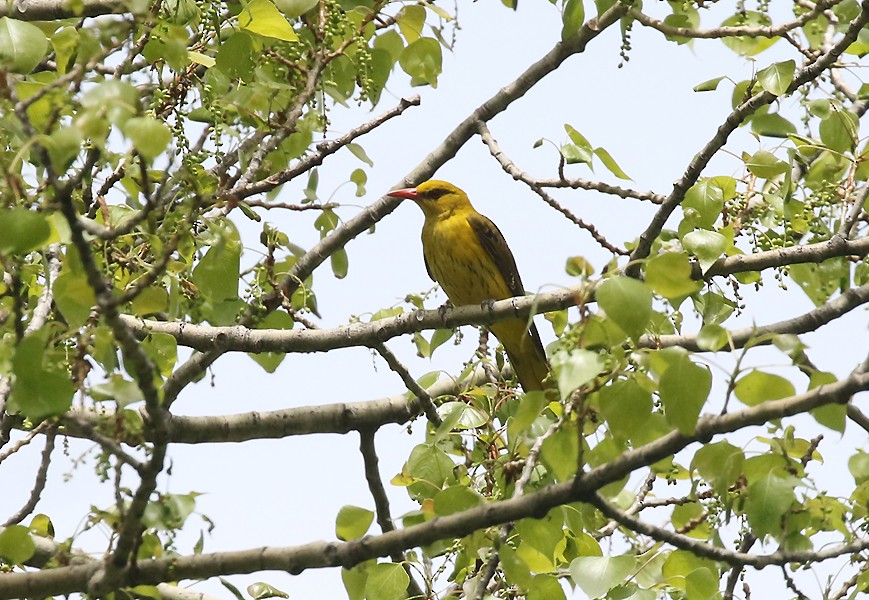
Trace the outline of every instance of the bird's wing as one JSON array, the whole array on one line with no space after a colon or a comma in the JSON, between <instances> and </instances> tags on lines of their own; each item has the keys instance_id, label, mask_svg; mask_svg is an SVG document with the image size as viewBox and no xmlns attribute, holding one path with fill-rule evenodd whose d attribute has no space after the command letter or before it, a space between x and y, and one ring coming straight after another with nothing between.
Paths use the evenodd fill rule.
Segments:
<instances>
[{"instance_id":1,"label":"bird's wing","mask_svg":"<svg viewBox=\"0 0 869 600\"><path fill-rule=\"evenodd\" d=\"M427 258L423 252L424 263L426 268L427 273L432 281L437 281L433 274L431 269Z\"/></svg>"},{"instance_id":2,"label":"bird's wing","mask_svg":"<svg viewBox=\"0 0 869 600\"><path fill-rule=\"evenodd\" d=\"M525 293L515 260L502 234L493 222L486 217L476 212L467 217L468 222L483 247L496 265L513 296L521 296Z\"/></svg>"}]
</instances>

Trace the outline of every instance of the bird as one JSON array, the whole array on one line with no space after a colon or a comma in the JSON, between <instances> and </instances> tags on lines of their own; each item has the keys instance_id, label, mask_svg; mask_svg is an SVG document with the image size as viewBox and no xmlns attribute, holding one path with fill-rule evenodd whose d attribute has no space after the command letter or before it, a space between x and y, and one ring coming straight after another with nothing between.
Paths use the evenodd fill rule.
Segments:
<instances>
[{"instance_id":1,"label":"bird","mask_svg":"<svg viewBox=\"0 0 869 600\"><path fill-rule=\"evenodd\" d=\"M515 259L503 235L492 221L475 210L465 192L449 182L438 180L428 180L415 187L389 191L388 196L415 201L425 216L421 235L426 268L430 277L439 284L453 306L482 304L525 294ZM495 322L489 327L503 346L517 379L525 392L543 390L549 367L539 333L533 321L516 318Z\"/></svg>"}]
</instances>

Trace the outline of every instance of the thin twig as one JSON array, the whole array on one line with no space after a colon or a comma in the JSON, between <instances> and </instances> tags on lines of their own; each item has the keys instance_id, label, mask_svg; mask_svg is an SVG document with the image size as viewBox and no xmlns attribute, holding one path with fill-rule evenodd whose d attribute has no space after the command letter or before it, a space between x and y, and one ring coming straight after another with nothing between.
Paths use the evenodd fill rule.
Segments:
<instances>
[{"instance_id":1,"label":"thin twig","mask_svg":"<svg viewBox=\"0 0 869 600\"><path fill-rule=\"evenodd\" d=\"M389 501L380 474L378 466L378 458L375 445L375 439L376 429L360 430L360 451L363 457L364 470L369 489L375 504L375 512L378 523L383 533L396 530L390 512ZM391 555L392 562L402 564L409 577L408 592L410 598L424 598L425 594L415 579L404 552L398 550Z\"/></svg>"},{"instance_id":2,"label":"thin twig","mask_svg":"<svg viewBox=\"0 0 869 600\"><path fill-rule=\"evenodd\" d=\"M25 518L32 513L40 499L45 487L47 480L47 474L51 459L51 455L54 449L57 432L56 427L50 427L46 433L45 438L45 445L42 452L40 465L37 471L35 480L29 498L21 509L7 519L3 525L5 527L18 524Z\"/></svg>"}]
</instances>

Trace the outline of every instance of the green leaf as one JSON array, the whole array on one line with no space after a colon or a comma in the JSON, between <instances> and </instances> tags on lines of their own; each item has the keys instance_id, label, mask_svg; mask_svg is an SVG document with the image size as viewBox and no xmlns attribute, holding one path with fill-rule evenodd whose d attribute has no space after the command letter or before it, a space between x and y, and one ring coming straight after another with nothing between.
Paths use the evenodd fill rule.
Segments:
<instances>
[{"instance_id":1,"label":"green leaf","mask_svg":"<svg viewBox=\"0 0 869 600\"><path fill-rule=\"evenodd\" d=\"M627 335L636 340L644 333L652 315L652 304L653 296L647 286L638 280L626 277L615 277L604 280L597 288L595 292L596 300L607 316L615 322Z\"/></svg>"},{"instance_id":2,"label":"green leaf","mask_svg":"<svg viewBox=\"0 0 869 600\"><path fill-rule=\"evenodd\" d=\"M790 121L783 117L778 113L756 114L751 120L751 131L757 134L768 137L781 138L786 138L790 135L797 133L797 129Z\"/></svg>"},{"instance_id":3,"label":"green leaf","mask_svg":"<svg viewBox=\"0 0 869 600\"><path fill-rule=\"evenodd\" d=\"M638 384L635 379L617 380L599 390L600 410L615 437L621 439L632 439L642 431L646 426L648 418L652 413L653 401L650 393Z\"/></svg>"},{"instance_id":4,"label":"green leaf","mask_svg":"<svg viewBox=\"0 0 869 600\"><path fill-rule=\"evenodd\" d=\"M538 551L552 563L557 552L564 539L563 518L559 510L552 510L541 519L529 518L521 519L514 524L516 532L523 543Z\"/></svg>"},{"instance_id":5,"label":"green leaf","mask_svg":"<svg viewBox=\"0 0 869 600\"><path fill-rule=\"evenodd\" d=\"M233 80L250 81L254 75L255 68L253 44L251 36L244 32L237 31L221 42L216 58L217 68L229 78Z\"/></svg>"},{"instance_id":6,"label":"green leaf","mask_svg":"<svg viewBox=\"0 0 869 600\"><path fill-rule=\"evenodd\" d=\"M374 162L369 157L362 146L356 143L349 143L346 147L356 158L372 167L374 166Z\"/></svg>"},{"instance_id":7,"label":"green leaf","mask_svg":"<svg viewBox=\"0 0 869 600\"><path fill-rule=\"evenodd\" d=\"M192 279L204 297L211 301L217 301L237 298L239 281L241 248L237 230L228 220L222 220L217 224L221 237L209 249L193 270Z\"/></svg>"},{"instance_id":8,"label":"green leaf","mask_svg":"<svg viewBox=\"0 0 869 600\"><path fill-rule=\"evenodd\" d=\"M0 21L0 69L22 74L28 74L38 65L45 55L48 49L48 40L41 29L28 22L2 17Z\"/></svg>"},{"instance_id":9,"label":"green leaf","mask_svg":"<svg viewBox=\"0 0 869 600\"><path fill-rule=\"evenodd\" d=\"M556 377L562 400L568 398L573 391L592 380L600 373L604 366L604 361L598 353L582 349L563 351L556 353L551 360L553 371Z\"/></svg>"},{"instance_id":10,"label":"green leaf","mask_svg":"<svg viewBox=\"0 0 869 600\"><path fill-rule=\"evenodd\" d=\"M748 406L755 406L766 401L780 399L795 395L794 385L786 379L780 376L756 370L752 371L737 381L734 388L734 392L737 398Z\"/></svg>"},{"instance_id":11,"label":"green leaf","mask_svg":"<svg viewBox=\"0 0 869 600\"><path fill-rule=\"evenodd\" d=\"M370 568L365 586L365 596L367 600L405 600L407 593L407 587L409 583L409 576L401 565L393 563L378 563Z\"/></svg>"},{"instance_id":12,"label":"green leaf","mask_svg":"<svg viewBox=\"0 0 869 600\"><path fill-rule=\"evenodd\" d=\"M734 484L742 473L742 469L745 457L741 449L724 441L703 445L694 455L691 465L692 470L696 470L712 487L718 494L724 494L732 484Z\"/></svg>"},{"instance_id":13,"label":"green leaf","mask_svg":"<svg viewBox=\"0 0 869 600\"><path fill-rule=\"evenodd\" d=\"M292 329L294 325L294 319L286 312L278 310L270 313L261 321L257 325L256 329L264 329L285 330ZM274 373L287 354L278 352L263 352L261 353L249 353L248 355L268 373Z\"/></svg>"},{"instance_id":14,"label":"green leaf","mask_svg":"<svg viewBox=\"0 0 869 600\"><path fill-rule=\"evenodd\" d=\"M97 116L103 116L115 125L120 125L138 114L141 108L140 97L138 90L128 83L115 79L108 79L87 92L82 98L82 107L86 109L85 113L91 113Z\"/></svg>"},{"instance_id":15,"label":"green leaf","mask_svg":"<svg viewBox=\"0 0 869 600\"><path fill-rule=\"evenodd\" d=\"M270 598L289 598L288 594L278 589L267 583L261 582L255 582L247 587L248 594L255 600L264 600ZM162 595L158 595L157 600L162 600Z\"/></svg>"},{"instance_id":16,"label":"green leaf","mask_svg":"<svg viewBox=\"0 0 869 600\"><path fill-rule=\"evenodd\" d=\"M426 85L437 87L437 80L442 70L442 54L440 44L434 38L420 38L403 49L399 57L399 64L406 73L411 76L411 85L415 86Z\"/></svg>"},{"instance_id":17,"label":"green leaf","mask_svg":"<svg viewBox=\"0 0 869 600\"><path fill-rule=\"evenodd\" d=\"M151 162L165 150L172 138L170 130L163 122L151 117L135 117L126 121L121 127L122 133L131 140L135 148L147 161Z\"/></svg>"},{"instance_id":18,"label":"green leaf","mask_svg":"<svg viewBox=\"0 0 869 600\"><path fill-rule=\"evenodd\" d=\"M529 586L524 600L566 600L565 592L559 581L555 576L546 574L539 574L534 576L530 586Z\"/></svg>"},{"instance_id":19,"label":"green leaf","mask_svg":"<svg viewBox=\"0 0 869 600\"><path fill-rule=\"evenodd\" d=\"M689 188L682 203L683 209L691 209L698 219L698 226L705 228L711 228L721 214L725 199L725 193L721 186L714 179L706 178Z\"/></svg>"},{"instance_id":20,"label":"green leaf","mask_svg":"<svg viewBox=\"0 0 869 600\"><path fill-rule=\"evenodd\" d=\"M131 304L131 308L136 315L143 316L166 311L169 306L169 296L168 292L164 287L154 285L145 288L134 298Z\"/></svg>"},{"instance_id":21,"label":"green leaf","mask_svg":"<svg viewBox=\"0 0 869 600\"><path fill-rule=\"evenodd\" d=\"M226 589L232 593L236 600L246 600L245 596L241 592L237 587L223 577L219 577L220 582Z\"/></svg>"},{"instance_id":22,"label":"green leaf","mask_svg":"<svg viewBox=\"0 0 869 600\"><path fill-rule=\"evenodd\" d=\"M16 379L10 397L10 411L18 413L34 421L40 421L49 416L61 414L67 411L71 405L74 389L65 363L60 355L46 349L48 331L44 329L24 338L17 347L12 362L12 369Z\"/></svg>"},{"instance_id":23,"label":"green leaf","mask_svg":"<svg viewBox=\"0 0 869 600\"><path fill-rule=\"evenodd\" d=\"M594 266L587 260L583 257L579 256L574 256L566 258L565 270L568 275L578 277L588 277L594 273Z\"/></svg>"},{"instance_id":24,"label":"green leaf","mask_svg":"<svg viewBox=\"0 0 869 600\"><path fill-rule=\"evenodd\" d=\"M625 180L632 180L620 167L612 157L608 151L601 147L594 149L594 153L598 156L609 171L618 178Z\"/></svg>"},{"instance_id":25,"label":"green leaf","mask_svg":"<svg viewBox=\"0 0 869 600\"><path fill-rule=\"evenodd\" d=\"M377 562L370 560L359 564L350 569L342 568L341 573L342 580L349 600L365 600L365 586L368 575L368 570Z\"/></svg>"},{"instance_id":26,"label":"green leaf","mask_svg":"<svg viewBox=\"0 0 869 600\"><path fill-rule=\"evenodd\" d=\"M816 422L830 429L839 433L844 433L846 425L847 409L846 405L836 404L829 404L810 410L809 412Z\"/></svg>"},{"instance_id":27,"label":"green leaf","mask_svg":"<svg viewBox=\"0 0 869 600\"><path fill-rule=\"evenodd\" d=\"M724 252L730 244L727 238L723 235L714 231L702 230L696 230L687 234L682 238L682 242L685 249L696 256L704 274L718 259Z\"/></svg>"},{"instance_id":28,"label":"green leaf","mask_svg":"<svg viewBox=\"0 0 869 600\"><path fill-rule=\"evenodd\" d=\"M312 9L319 4L319 0L275 0L275 3L279 10L287 17L291 19L299 17Z\"/></svg>"},{"instance_id":29,"label":"green leaf","mask_svg":"<svg viewBox=\"0 0 869 600\"><path fill-rule=\"evenodd\" d=\"M561 38L563 42L576 34L582 26L584 21L584 8L582 0L564 0L562 15L562 25Z\"/></svg>"},{"instance_id":30,"label":"green leaf","mask_svg":"<svg viewBox=\"0 0 869 600\"><path fill-rule=\"evenodd\" d=\"M840 259L828 259L820 264L812 263L790 265L787 270L789 277L798 284L812 302L817 306L822 305L847 282L848 274L847 262Z\"/></svg>"},{"instance_id":31,"label":"green leaf","mask_svg":"<svg viewBox=\"0 0 869 600\"><path fill-rule=\"evenodd\" d=\"M730 338L726 328L714 323L703 326L698 333L697 338L697 344L702 350L715 352L725 347L729 342Z\"/></svg>"},{"instance_id":32,"label":"green leaf","mask_svg":"<svg viewBox=\"0 0 869 600\"><path fill-rule=\"evenodd\" d=\"M51 35L50 40L51 45L55 53L58 73L62 75L67 73L73 65L79 43L79 35L75 27L71 26L66 26L58 29Z\"/></svg>"},{"instance_id":33,"label":"green leaf","mask_svg":"<svg viewBox=\"0 0 869 600\"><path fill-rule=\"evenodd\" d=\"M686 593L685 597L694 600L717 600L721 598L719 587L721 580L717 570L714 572L707 568L701 568L693 571L687 575L685 589Z\"/></svg>"},{"instance_id":34,"label":"green leaf","mask_svg":"<svg viewBox=\"0 0 869 600\"><path fill-rule=\"evenodd\" d=\"M779 159L772 153L764 150L760 150L746 159L745 162L747 168L752 174L765 179L773 178L788 171L790 167L787 162Z\"/></svg>"},{"instance_id":35,"label":"green leaf","mask_svg":"<svg viewBox=\"0 0 869 600\"><path fill-rule=\"evenodd\" d=\"M712 378L709 369L695 364L684 355L680 355L666 369L660 379L660 397L665 409L665 414L668 422L678 428L681 433L688 435L692 435L701 410L707 399L711 388Z\"/></svg>"},{"instance_id":36,"label":"green leaf","mask_svg":"<svg viewBox=\"0 0 869 600\"><path fill-rule=\"evenodd\" d=\"M42 246L49 240L51 229L45 214L22 208L12 208L0 211L0 254L25 254Z\"/></svg>"},{"instance_id":37,"label":"green leaf","mask_svg":"<svg viewBox=\"0 0 869 600\"><path fill-rule=\"evenodd\" d=\"M869 454L863 451L859 451L848 459L848 468L857 485L859 485L869 480Z\"/></svg>"},{"instance_id":38,"label":"green leaf","mask_svg":"<svg viewBox=\"0 0 869 600\"><path fill-rule=\"evenodd\" d=\"M777 96L785 94L793 81L796 67L795 61L791 59L783 62L775 63L765 68L758 71L756 78L763 89Z\"/></svg>"},{"instance_id":39,"label":"green leaf","mask_svg":"<svg viewBox=\"0 0 869 600\"><path fill-rule=\"evenodd\" d=\"M423 28L426 16L425 10L423 6L414 4L409 4L403 6L396 16L396 21L401 32L408 44L412 44L421 38Z\"/></svg>"},{"instance_id":40,"label":"green leaf","mask_svg":"<svg viewBox=\"0 0 869 600\"><path fill-rule=\"evenodd\" d=\"M45 146L48 152L51 163L56 172L62 172L66 171L78 155L82 147L83 138L79 129L75 127L64 127L53 132L45 141Z\"/></svg>"},{"instance_id":41,"label":"green leaf","mask_svg":"<svg viewBox=\"0 0 869 600\"><path fill-rule=\"evenodd\" d=\"M662 574L666 579L668 584L680 590L684 591L687 587L686 580L693 573L699 570L706 570L710 572L717 572L715 565L711 560L699 557L690 552L682 550L673 550L665 559L661 570Z\"/></svg>"},{"instance_id":42,"label":"green leaf","mask_svg":"<svg viewBox=\"0 0 869 600\"><path fill-rule=\"evenodd\" d=\"M532 575L528 565L509 544L503 544L500 550L501 565L508 580L523 588L529 587L532 582Z\"/></svg>"},{"instance_id":43,"label":"green leaf","mask_svg":"<svg viewBox=\"0 0 869 600\"><path fill-rule=\"evenodd\" d=\"M289 42L296 42L299 38L292 26L270 0L252 0L242 11L238 16L239 28L246 31L260 35Z\"/></svg>"},{"instance_id":44,"label":"green leaf","mask_svg":"<svg viewBox=\"0 0 869 600\"><path fill-rule=\"evenodd\" d=\"M443 420L450 420L453 424L453 428L466 429L475 429L483 426L488 422L488 418L483 412L464 402L453 401L444 403L438 407L437 411Z\"/></svg>"},{"instance_id":45,"label":"green leaf","mask_svg":"<svg viewBox=\"0 0 869 600\"><path fill-rule=\"evenodd\" d=\"M333 274L336 279L343 279L347 275L349 268L349 260L347 252L343 247L334 252L330 257L330 264Z\"/></svg>"},{"instance_id":46,"label":"green leaf","mask_svg":"<svg viewBox=\"0 0 869 600\"><path fill-rule=\"evenodd\" d=\"M564 127L570 139L573 144L590 152L592 151L592 146L588 140L577 130L569 124L565 124Z\"/></svg>"},{"instance_id":47,"label":"green leaf","mask_svg":"<svg viewBox=\"0 0 869 600\"><path fill-rule=\"evenodd\" d=\"M560 152L567 164L587 164L591 166L593 154L591 150L574 144L565 144L560 147Z\"/></svg>"},{"instance_id":48,"label":"green leaf","mask_svg":"<svg viewBox=\"0 0 869 600\"><path fill-rule=\"evenodd\" d=\"M134 382L125 378L121 375L116 373L110 376L108 381L93 386L90 391L95 401L99 402L106 401L115 401L120 407L125 407L133 403L142 401L144 397L141 390L138 385Z\"/></svg>"},{"instance_id":49,"label":"green leaf","mask_svg":"<svg viewBox=\"0 0 869 600\"><path fill-rule=\"evenodd\" d=\"M705 81L697 85L692 90L696 92L701 92L712 91L716 90L720 82L726 79L726 76L723 76Z\"/></svg>"},{"instance_id":50,"label":"green leaf","mask_svg":"<svg viewBox=\"0 0 869 600\"><path fill-rule=\"evenodd\" d=\"M11 525L0 531L0 557L12 564L18 565L22 564L33 556L36 550L35 544L27 527L19 525Z\"/></svg>"},{"instance_id":51,"label":"green leaf","mask_svg":"<svg viewBox=\"0 0 869 600\"><path fill-rule=\"evenodd\" d=\"M406 468L409 475L415 479L429 483L439 491L443 486L445 482L451 482L454 478L453 471L455 464L446 453L433 445L427 444L420 444L413 449L407 461Z\"/></svg>"},{"instance_id":52,"label":"green leaf","mask_svg":"<svg viewBox=\"0 0 869 600\"><path fill-rule=\"evenodd\" d=\"M337 538L343 541L349 541L361 538L366 534L374 518L374 513L366 509L349 505L345 505L340 509L336 519L336 534Z\"/></svg>"},{"instance_id":53,"label":"green leaf","mask_svg":"<svg viewBox=\"0 0 869 600\"><path fill-rule=\"evenodd\" d=\"M780 39L779 37L768 38L764 37L734 36L722 37L722 43L736 53L747 56L755 55L767 49ZM755 11L741 11L725 20L721 25L731 27L767 27L773 24L769 15Z\"/></svg>"},{"instance_id":54,"label":"green leaf","mask_svg":"<svg viewBox=\"0 0 869 600\"><path fill-rule=\"evenodd\" d=\"M572 477L576 474L579 455L578 435L575 427L564 426L544 440L541 449L541 457L544 464L551 472L557 481L565 481Z\"/></svg>"},{"instance_id":55,"label":"green leaf","mask_svg":"<svg viewBox=\"0 0 869 600\"><path fill-rule=\"evenodd\" d=\"M832 150L842 153L851 152L855 150L859 137L859 118L848 110L834 110L827 118L821 120L819 131L822 142Z\"/></svg>"},{"instance_id":56,"label":"green leaf","mask_svg":"<svg viewBox=\"0 0 869 600\"><path fill-rule=\"evenodd\" d=\"M690 295L702 288L702 283L692 279L691 275L692 271L688 255L684 253L667 252L652 258L646 263L645 276L646 283L654 291L664 297L673 300Z\"/></svg>"},{"instance_id":57,"label":"green leaf","mask_svg":"<svg viewBox=\"0 0 869 600\"><path fill-rule=\"evenodd\" d=\"M784 479L778 476L773 472L768 472L760 479L752 483L748 486L745 504L745 514L752 529L758 538L762 538L768 534L775 534L782 531L782 518L795 500L794 493L794 481L790 479Z\"/></svg>"},{"instance_id":58,"label":"green leaf","mask_svg":"<svg viewBox=\"0 0 869 600\"><path fill-rule=\"evenodd\" d=\"M436 494L433 499L434 506L434 510L437 515L444 516L464 511L482 504L484 500L477 492L464 485L454 485L447 488Z\"/></svg>"},{"instance_id":59,"label":"green leaf","mask_svg":"<svg viewBox=\"0 0 869 600\"><path fill-rule=\"evenodd\" d=\"M635 569L637 565L637 559L633 556L627 555L623 556L595 557L591 556L582 556L575 559L569 564L569 570L574 581L589 598L598 598L606 595L608 591L623 583Z\"/></svg>"}]
</instances>

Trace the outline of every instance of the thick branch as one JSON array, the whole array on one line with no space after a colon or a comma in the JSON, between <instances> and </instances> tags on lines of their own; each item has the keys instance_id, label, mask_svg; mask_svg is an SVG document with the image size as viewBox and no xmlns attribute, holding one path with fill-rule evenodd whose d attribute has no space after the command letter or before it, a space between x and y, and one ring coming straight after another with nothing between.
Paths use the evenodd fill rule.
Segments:
<instances>
[{"instance_id":1,"label":"thick branch","mask_svg":"<svg viewBox=\"0 0 869 600\"><path fill-rule=\"evenodd\" d=\"M30 21L52 21L71 18L91 17L101 15L126 12L127 6L125 0L85 0L75 5L65 0L14 0L8 3L0 3L0 17L8 17L19 20Z\"/></svg>"},{"instance_id":2,"label":"thick branch","mask_svg":"<svg viewBox=\"0 0 869 600\"><path fill-rule=\"evenodd\" d=\"M582 286L533 296L511 298L484 305L409 312L395 317L367 323L355 323L331 329L311 330L255 330L240 326L215 327L173 322L143 320L128 316L124 317L126 324L142 338L153 332L172 335L180 344L200 351L283 352L318 352L357 346L375 346L394 337L426 329L451 328L466 324L487 325L496 321L514 317L525 318L530 315L574 306L586 295Z\"/></svg>"},{"instance_id":3,"label":"thick branch","mask_svg":"<svg viewBox=\"0 0 869 600\"><path fill-rule=\"evenodd\" d=\"M267 570L282 570L295 575L309 568L351 567L363 561L449 538L464 536L480 529L528 517L541 517L554 507L577 501L589 501L593 493L603 486L626 476L635 470L672 455L695 442L708 442L714 436L798 414L830 403L845 403L857 392L869 389L869 374L859 369L844 380L784 399L768 402L739 412L699 418L692 436L673 431L655 441L630 451L569 481L550 486L540 491L503 501L491 503L455 514L434 519L425 523L347 543L319 541L295 547L265 547L251 550L168 558L139 562L134 569L127 567L122 575L124 585L148 584ZM37 573L6 573L0 583L0 598L34 597L65 594L84 589L96 568L86 565L59 568ZM795 562L807 564L865 548L869 541L863 540L856 544L818 551L778 552L767 555L736 554L731 558L736 562L758 568Z\"/></svg>"},{"instance_id":4,"label":"thick branch","mask_svg":"<svg viewBox=\"0 0 869 600\"><path fill-rule=\"evenodd\" d=\"M422 407L418 398L398 395L374 400L290 408L281 410L216 416L184 416L170 415L167 426L169 440L173 443L193 444L202 443L237 442L263 439L275 439L292 436L318 434L344 434L354 431L365 431L391 423L404 424L422 415ZM113 419L113 414L98 414L82 409L64 420L64 434L91 440L91 433L101 421ZM425 390L430 397L454 394L467 385L477 385L486 379L482 370L475 370L467 380L457 381L450 378L442 379ZM120 439L124 443L134 446L141 443L141 439L127 436Z\"/></svg>"}]
</instances>

